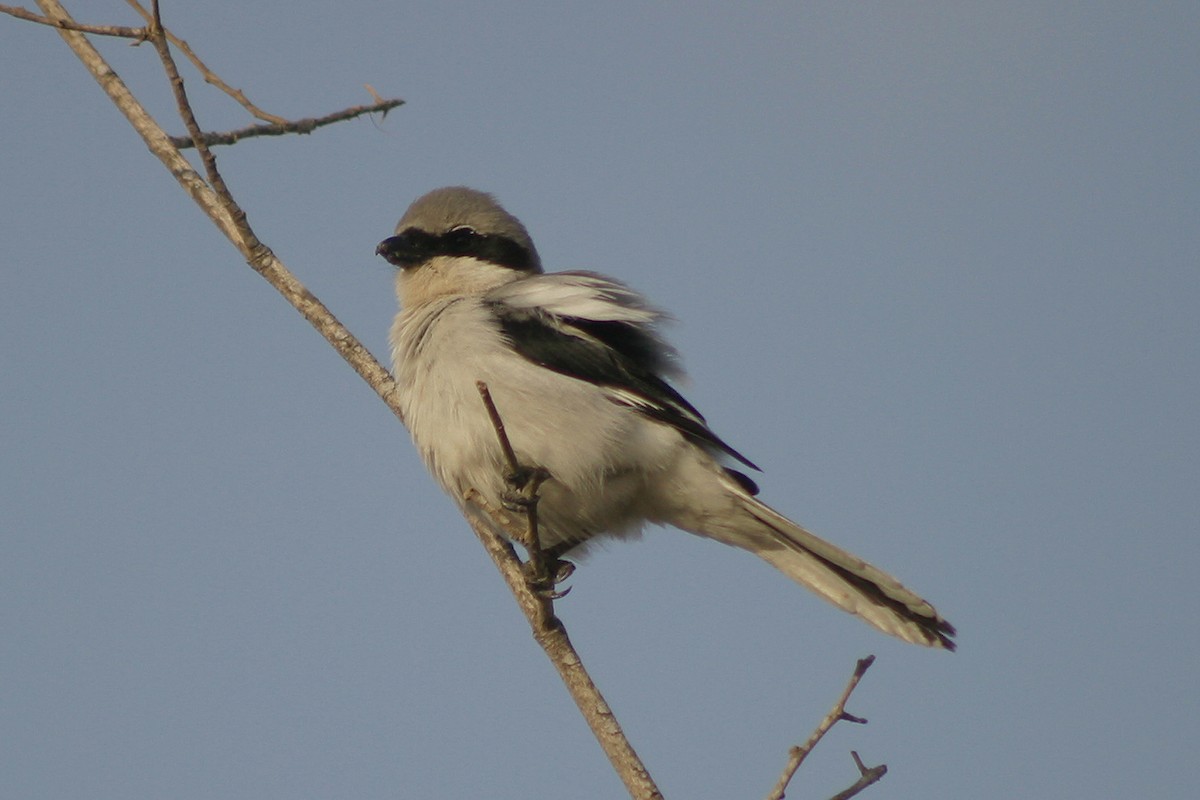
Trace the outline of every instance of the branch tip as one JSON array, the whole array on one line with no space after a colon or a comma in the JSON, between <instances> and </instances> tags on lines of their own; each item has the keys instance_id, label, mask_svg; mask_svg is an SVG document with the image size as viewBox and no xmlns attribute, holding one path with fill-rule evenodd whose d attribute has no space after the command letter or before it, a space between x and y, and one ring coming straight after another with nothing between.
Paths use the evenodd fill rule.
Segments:
<instances>
[{"instance_id":1,"label":"branch tip","mask_svg":"<svg viewBox=\"0 0 1200 800\"><path fill-rule=\"evenodd\" d=\"M775 786L767 796L767 800L782 800L789 784L799 767L816 746L837 722L842 721L864 724L868 721L845 712L845 705L867 670L874 663L875 657L870 655L858 660L852 675L838 700L834 706L804 743L789 749L789 760ZM859 793L862 789L879 780L886 771L886 765L868 770L863 766L855 753L853 758L860 767L860 778L856 783L836 796L833 800L845 800ZM866 779L870 772L870 780Z\"/></svg>"},{"instance_id":2,"label":"branch tip","mask_svg":"<svg viewBox=\"0 0 1200 800\"><path fill-rule=\"evenodd\" d=\"M308 134L321 127L373 113L381 113L385 115L389 111L404 104L405 100L394 98L369 105L349 107L318 118L308 118L291 121L276 117L282 121L248 126L243 128L225 132L206 132L200 135L199 140L206 146L232 145L243 139L265 136L277 136L291 134ZM197 138L190 136L174 136L170 139L177 148L184 149L195 147Z\"/></svg>"}]
</instances>

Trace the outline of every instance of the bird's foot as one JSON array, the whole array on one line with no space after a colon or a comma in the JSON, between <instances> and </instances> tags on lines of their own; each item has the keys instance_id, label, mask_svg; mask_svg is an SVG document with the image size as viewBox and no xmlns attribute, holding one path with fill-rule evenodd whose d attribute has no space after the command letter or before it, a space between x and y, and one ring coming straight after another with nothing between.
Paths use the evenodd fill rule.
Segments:
<instances>
[{"instance_id":1,"label":"bird's foot","mask_svg":"<svg viewBox=\"0 0 1200 800\"><path fill-rule=\"evenodd\" d=\"M522 566L526 581L534 592L545 599L556 600L566 596L570 592L571 586L558 591L557 586L567 580L575 570L575 564L557 557L550 554L543 554L542 558L534 559L524 562Z\"/></svg>"},{"instance_id":2,"label":"bird's foot","mask_svg":"<svg viewBox=\"0 0 1200 800\"><path fill-rule=\"evenodd\" d=\"M504 479L506 487L501 496L501 503L507 510L515 512L524 511L537 505L538 499L537 493L541 486L550 476L548 471L540 467L519 467L516 472L505 473Z\"/></svg>"}]
</instances>

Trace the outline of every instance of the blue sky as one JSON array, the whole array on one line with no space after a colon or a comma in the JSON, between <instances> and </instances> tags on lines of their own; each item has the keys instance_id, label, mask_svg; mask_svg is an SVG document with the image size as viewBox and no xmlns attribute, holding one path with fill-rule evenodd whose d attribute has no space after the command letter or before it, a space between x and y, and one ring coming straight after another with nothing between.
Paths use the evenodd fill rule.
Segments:
<instances>
[{"instance_id":1,"label":"blue sky","mask_svg":"<svg viewBox=\"0 0 1200 800\"><path fill-rule=\"evenodd\" d=\"M809 527L900 576L960 627L960 652L950 656L894 642L819 601L747 555L670 530L602 549L581 565L559 610L581 653L668 798L762 797L865 654L879 657L849 706L871 724L838 727L799 774L792 795L829 796L855 778L849 749L891 768L875 797L1182 796L1199 728L1200 607L1198 603L1200 255L1200 8L1191 3L762 3L738 8L716 3L240 3L164 4L165 19L230 83L273 113L302 118L369 101L364 83L408 103L387 117L219 151L225 176L261 237L380 358L394 307L389 267L372 253L411 199L435 186L464 183L495 193L529 228L549 269L594 268L629 282L678 318L671 331L692 376L684 390L722 437L763 467L763 498ZM528 797L609 798L623 793L471 533L425 473L401 427L358 378L239 258L155 161L52 30L0 18L0 231L0 739L4 793L22 798ZM178 132L152 50L113 40L97 44L161 122ZM206 129L246 125L239 108L184 71ZM137 24L123 3L70 4L84 21Z\"/></svg>"}]
</instances>

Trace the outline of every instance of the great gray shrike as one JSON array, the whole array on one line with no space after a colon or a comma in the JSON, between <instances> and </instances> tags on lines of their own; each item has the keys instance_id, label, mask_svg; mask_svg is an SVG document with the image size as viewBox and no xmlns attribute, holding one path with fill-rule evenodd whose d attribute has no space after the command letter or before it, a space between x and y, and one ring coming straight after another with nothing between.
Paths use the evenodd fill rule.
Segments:
<instances>
[{"instance_id":1,"label":"great gray shrike","mask_svg":"<svg viewBox=\"0 0 1200 800\"><path fill-rule=\"evenodd\" d=\"M952 649L955 630L929 603L874 566L808 532L757 499L753 481L722 463L731 459L753 469L754 465L711 431L702 415L665 381L681 374L675 354L655 326L664 316L624 284L590 271L544 273L527 229L487 194L461 186L431 191L413 203L376 252L398 268L396 289L401 309L389 333L404 420L423 459L443 489L462 506L471 488L495 508L510 496L504 457L476 382L486 382L520 464L547 469L550 477L541 487L538 510L540 539L550 554L561 555L597 536L635 535L646 522L669 525L749 551L820 596L887 633L921 645Z\"/></svg>"}]
</instances>

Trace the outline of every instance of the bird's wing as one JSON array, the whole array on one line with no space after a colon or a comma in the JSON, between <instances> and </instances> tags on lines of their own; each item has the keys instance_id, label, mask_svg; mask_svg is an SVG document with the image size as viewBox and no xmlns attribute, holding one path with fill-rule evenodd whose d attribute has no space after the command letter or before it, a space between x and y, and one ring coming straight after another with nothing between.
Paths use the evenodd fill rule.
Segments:
<instances>
[{"instance_id":1,"label":"bird's wing","mask_svg":"<svg viewBox=\"0 0 1200 800\"><path fill-rule=\"evenodd\" d=\"M641 296L619 283L592 273L571 272L541 275L505 285L489 293L486 300L501 329L519 355L547 369L606 388L612 400L673 427L698 444L726 454L753 469L759 469L710 430L703 416L664 379L664 375L681 375L673 349L659 335L653 325L665 315L646 304Z\"/></svg>"}]
</instances>

